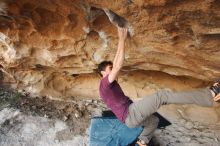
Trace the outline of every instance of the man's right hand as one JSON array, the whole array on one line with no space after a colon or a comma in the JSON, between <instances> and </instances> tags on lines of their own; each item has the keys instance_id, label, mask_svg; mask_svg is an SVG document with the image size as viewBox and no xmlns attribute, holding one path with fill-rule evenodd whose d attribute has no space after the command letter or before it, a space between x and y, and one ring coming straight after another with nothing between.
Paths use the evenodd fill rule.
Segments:
<instances>
[{"instance_id":1,"label":"man's right hand","mask_svg":"<svg viewBox=\"0 0 220 146\"><path fill-rule=\"evenodd\" d=\"M125 41L127 37L128 32L126 31L128 31L127 28L116 27L118 28L118 33L119 41Z\"/></svg>"}]
</instances>

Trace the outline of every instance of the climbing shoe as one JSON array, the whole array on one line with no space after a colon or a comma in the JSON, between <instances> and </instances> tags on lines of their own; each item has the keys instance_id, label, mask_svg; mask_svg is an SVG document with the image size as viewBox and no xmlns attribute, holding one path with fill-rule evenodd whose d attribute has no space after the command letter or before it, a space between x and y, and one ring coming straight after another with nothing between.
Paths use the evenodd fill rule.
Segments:
<instances>
[{"instance_id":1,"label":"climbing shoe","mask_svg":"<svg viewBox=\"0 0 220 146\"><path fill-rule=\"evenodd\" d=\"M215 94L214 101L219 102L220 102L220 79L219 79L210 87L210 91L211 89L214 93Z\"/></svg>"}]
</instances>

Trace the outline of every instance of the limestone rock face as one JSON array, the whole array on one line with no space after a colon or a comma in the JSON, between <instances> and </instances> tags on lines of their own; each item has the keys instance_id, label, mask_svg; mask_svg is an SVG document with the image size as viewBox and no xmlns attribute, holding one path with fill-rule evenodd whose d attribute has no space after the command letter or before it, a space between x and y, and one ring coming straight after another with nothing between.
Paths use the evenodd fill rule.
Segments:
<instances>
[{"instance_id":1,"label":"limestone rock face","mask_svg":"<svg viewBox=\"0 0 220 146\"><path fill-rule=\"evenodd\" d=\"M59 99L64 98L95 98L99 97L98 92L99 78L95 70L98 63L104 60L113 60L117 47L118 40L116 27L112 25L104 10L110 10L122 18L128 24L130 36L127 40L126 45L126 58L123 70L119 80L127 94L132 98L137 98L154 92L160 89L183 90L207 86L211 82L220 76L220 2L217 0L198 0L190 1L184 0L180 1L168 0L120 0L114 1L92 0L55 0L51 1L47 0L5 0L0 2L0 51L1 77L4 82L9 84L16 88L24 90L36 95L48 96Z\"/></svg>"}]
</instances>

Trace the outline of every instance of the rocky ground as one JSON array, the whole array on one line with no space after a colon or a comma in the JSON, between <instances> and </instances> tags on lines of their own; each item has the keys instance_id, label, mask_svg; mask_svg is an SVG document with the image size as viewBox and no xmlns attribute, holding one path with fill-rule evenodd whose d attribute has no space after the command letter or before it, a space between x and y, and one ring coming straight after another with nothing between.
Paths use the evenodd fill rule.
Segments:
<instances>
[{"instance_id":1,"label":"rocky ground","mask_svg":"<svg viewBox=\"0 0 220 146\"><path fill-rule=\"evenodd\" d=\"M102 111L107 109L106 108L103 103L97 100L75 100L57 101L51 100L45 97L31 97L26 93L21 93L0 87L0 145L3 146L75 146L88 146L89 128L90 119L95 116L100 115ZM154 141L156 145L165 146L220 146L220 125L218 124L208 125L183 119L179 119L178 121L172 121L172 125L167 127L166 129L159 129L155 132Z\"/></svg>"}]
</instances>

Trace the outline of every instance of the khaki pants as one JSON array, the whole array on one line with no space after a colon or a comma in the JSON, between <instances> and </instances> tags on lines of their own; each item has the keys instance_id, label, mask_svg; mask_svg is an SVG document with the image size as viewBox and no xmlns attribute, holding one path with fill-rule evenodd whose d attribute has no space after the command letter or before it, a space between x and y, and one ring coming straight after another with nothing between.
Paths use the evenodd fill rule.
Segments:
<instances>
[{"instance_id":1,"label":"khaki pants","mask_svg":"<svg viewBox=\"0 0 220 146\"><path fill-rule=\"evenodd\" d=\"M143 140L147 143L151 140L153 133L157 127L159 121L157 117L153 115L152 114L156 112L160 107L161 105L170 104L196 104L202 106L212 106L213 104L212 99L211 101L212 95L210 91L211 90L204 88L206 89L198 89L190 91L184 92L172 92L164 90L162 90L154 94L147 96L140 100L133 103L129 106L129 110L128 115L125 120L125 124L129 127L135 127L144 126L144 129L139 138Z\"/></svg>"}]
</instances>

